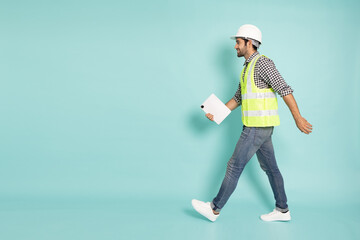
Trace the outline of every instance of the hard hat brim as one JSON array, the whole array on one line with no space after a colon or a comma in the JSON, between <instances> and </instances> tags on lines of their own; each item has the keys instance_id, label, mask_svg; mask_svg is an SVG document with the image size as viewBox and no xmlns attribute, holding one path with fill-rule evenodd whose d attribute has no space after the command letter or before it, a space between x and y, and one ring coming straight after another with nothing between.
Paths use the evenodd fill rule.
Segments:
<instances>
[{"instance_id":1,"label":"hard hat brim","mask_svg":"<svg viewBox=\"0 0 360 240\"><path fill-rule=\"evenodd\" d=\"M230 39L235 40L237 39L235 38L241 38L246 39L246 37L242 36L231 36Z\"/></svg>"},{"instance_id":2,"label":"hard hat brim","mask_svg":"<svg viewBox=\"0 0 360 240\"><path fill-rule=\"evenodd\" d=\"M241 38L246 39L255 40L259 42L260 44L262 43L258 40L250 38L248 38L241 36L231 36L230 39L232 40L236 40L236 38Z\"/></svg>"}]
</instances>

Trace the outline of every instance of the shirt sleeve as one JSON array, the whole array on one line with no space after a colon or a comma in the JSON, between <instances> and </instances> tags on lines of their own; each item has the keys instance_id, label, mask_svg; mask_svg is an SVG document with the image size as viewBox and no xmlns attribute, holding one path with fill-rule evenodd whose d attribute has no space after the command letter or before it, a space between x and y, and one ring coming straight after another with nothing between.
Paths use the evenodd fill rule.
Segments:
<instances>
[{"instance_id":1,"label":"shirt sleeve","mask_svg":"<svg viewBox=\"0 0 360 240\"><path fill-rule=\"evenodd\" d=\"M287 84L277 69L274 63L271 59L265 57L261 59L261 63L259 66L259 72L261 79L262 79L269 85L282 97L292 93L293 89Z\"/></svg>"},{"instance_id":2,"label":"shirt sleeve","mask_svg":"<svg viewBox=\"0 0 360 240\"><path fill-rule=\"evenodd\" d=\"M240 82L237 90L233 98L240 106L242 101L241 92L241 87Z\"/></svg>"}]
</instances>

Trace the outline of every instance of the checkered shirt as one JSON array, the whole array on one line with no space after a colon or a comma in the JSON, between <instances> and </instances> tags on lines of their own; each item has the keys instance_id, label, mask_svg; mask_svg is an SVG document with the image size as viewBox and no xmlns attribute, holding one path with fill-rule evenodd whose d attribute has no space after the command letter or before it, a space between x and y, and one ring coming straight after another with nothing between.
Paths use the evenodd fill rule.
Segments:
<instances>
[{"instance_id":1,"label":"checkered shirt","mask_svg":"<svg viewBox=\"0 0 360 240\"><path fill-rule=\"evenodd\" d=\"M261 89L268 88L272 88L276 92L282 97L292 93L293 91L289 85L285 81L277 70L275 65L272 60L261 55L255 65L254 74L254 80L257 87ZM241 86L239 82L239 86L233 98L240 105L242 100L241 95ZM244 64L245 68L245 71L251 61L255 56L259 55L259 52L255 52L246 60Z\"/></svg>"}]
</instances>

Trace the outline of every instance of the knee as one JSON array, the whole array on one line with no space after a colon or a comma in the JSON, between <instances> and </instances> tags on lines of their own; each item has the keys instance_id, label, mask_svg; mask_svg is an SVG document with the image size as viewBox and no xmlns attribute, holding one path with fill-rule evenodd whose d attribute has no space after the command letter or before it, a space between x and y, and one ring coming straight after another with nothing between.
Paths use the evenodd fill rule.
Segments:
<instances>
[{"instance_id":1,"label":"knee","mask_svg":"<svg viewBox=\"0 0 360 240\"><path fill-rule=\"evenodd\" d=\"M268 169L264 164L260 163L260 166L263 171L267 173L268 171Z\"/></svg>"},{"instance_id":2,"label":"knee","mask_svg":"<svg viewBox=\"0 0 360 240\"><path fill-rule=\"evenodd\" d=\"M234 162L233 160L232 162L232 158L228 163L227 165L226 176L229 178L235 178L235 179L239 178L244 168L245 167L235 165Z\"/></svg>"}]
</instances>

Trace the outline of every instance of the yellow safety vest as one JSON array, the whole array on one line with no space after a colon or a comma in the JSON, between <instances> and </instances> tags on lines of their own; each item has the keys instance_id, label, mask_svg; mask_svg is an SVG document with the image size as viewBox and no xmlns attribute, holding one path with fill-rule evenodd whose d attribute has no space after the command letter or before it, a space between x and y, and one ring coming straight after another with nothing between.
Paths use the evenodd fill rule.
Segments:
<instances>
[{"instance_id":1,"label":"yellow safety vest","mask_svg":"<svg viewBox=\"0 0 360 240\"><path fill-rule=\"evenodd\" d=\"M265 89L261 89L256 86L254 80L254 75L255 65L260 56L261 55L257 55L250 63L249 62L245 72L245 66L242 72L240 78L241 89L242 99L242 120L244 125L250 127L263 127L276 126L280 125L280 121L278 113L278 107L277 98L275 92L272 88Z\"/></svg>"}]
</instances>

